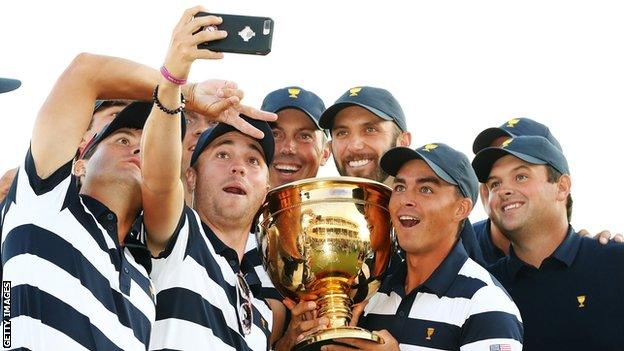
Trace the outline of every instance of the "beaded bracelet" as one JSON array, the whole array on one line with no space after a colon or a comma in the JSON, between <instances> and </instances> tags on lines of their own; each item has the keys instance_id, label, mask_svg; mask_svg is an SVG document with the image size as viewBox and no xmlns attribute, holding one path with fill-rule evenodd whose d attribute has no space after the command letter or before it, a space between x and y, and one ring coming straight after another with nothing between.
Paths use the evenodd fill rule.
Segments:
<instances>
[{"instance_id":1,"label":"beaded bracelet","mask_svg":"<svg viewBox=\"0 0 624 351\"><path fill-rule=\"evenodd\" d=\"M177 85L182 85L186 84L187 80L185 79L180 79L173 76L167 69L164 65L160 67L160 71L163 77L170 82Z\"/></svg>"},{"instance_id":2,"label":"beaded bracelet","mask_svg":"<svg viewBox=\"0 0 624 351\"><path fill-rule=\"evenodd\" d=\"M183 95L181 93L181 105L177 108L172 110L165 107L162 104L159 100L157 94L158 96L158 91L159 87L157 84L152 95L152 99L154 103L159 109L167 114L174 115L176 115L184 111L185 105L186 100L185 100Z\"/></svg>"}]
</instances>

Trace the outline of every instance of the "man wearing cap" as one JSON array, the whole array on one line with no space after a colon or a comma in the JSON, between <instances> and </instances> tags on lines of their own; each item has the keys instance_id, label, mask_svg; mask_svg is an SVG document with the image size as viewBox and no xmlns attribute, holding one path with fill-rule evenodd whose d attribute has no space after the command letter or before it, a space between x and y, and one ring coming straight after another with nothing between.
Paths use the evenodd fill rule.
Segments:
<instances>
[{"instance_id":1,"label":"man wearing cap","mask_svg":"<svg viewBox=\"0 0 624 351\"><path fill-rule=\"evenodd\" d=\"M567 161L563 153L545 138L534 136L519 136L506 141L499 147L492 147L481 150L475 157L472 163L480 182L487 186L489 194L488 201L491 211L491 220L512 243L509 255L489 268L508 291L518 306L525 324L525 350L620 350L624 344L623 323L624 307L621 303L621 292L624 287L624 244L611 242L604 246L592 239L580 237L570 225L567 214L567 201L572 184Z\"/></svg>"},{"instance_id":2,"label":"man wearing cap","mask_svg":"<svg viewBox=\"0 0 624 351\"><path fill-rule=\"evenodd\" d=\"M148 243L152 252L160 248L152 273L157 293L157 317L149 349L171 348L176 349L204 348L218 349L266 349L271 328L271 311L260 296L261 282L249 280L255 278L254 267L241 258L246 249L253 219L268 189L268 165L275 150L270 128L267 123L244 118L266 135L261 139L254 139L225 124L219 124L203 133L197 144L191 160L190 181L194 189L195 210L183 205L180 183L176 200L181 208L173 227L161 229L168 214L160 211L156 221L152 216L155 211L149 203L154 196L151 175L161 173L160 167L167 167L160 161L156 167L149 166L153 160L162 160L165 153L170 152L179 141L167 143L161 133L157 147L150 138L158 135L158 131L173 119L169 116L158 116L154 114L150 117L153 122L146 127L144 166L145 187L151 187L144 196L145 221ZM158 202L167 200L161 196Z\"/></svg>"},{"instance_id":3,"label":"man wearing cap","mask_svg":"<svg viewBox=\"0 0 624 351\"><path fill-rule=\"evenodd\" d=\"M79 156L83 151L85 146L94 136L98 132L106 125L111 122L114 117L126 106L130 103L129 101L119 100L97 100L95 104L94 112L88 129L85 133L79 145L77 153ZM9 189L17 172L17 168L9 170L0 178L0 204L8 192ZM4 78L0 78L1 81Z\"/></svg>"},{"instance_id":4,"label":"man wearing cap","mask_svg":"<svg viewBox=\"0 0 624 351\"><path fill-rule=\"evenodd\" d=\"M244 134L231 126L220 123L202 133L194 149L187 174L189 189L194 192L193 210L185 204L181 178L182 146L180 142L180 88L174 81L186 79L193 61L198 58L218 58L223 55L204 50L197 51L193 33L202 26L220 23L220 19L210 15L186 22L202 8L188 10L174 31L173 37L180 41L171 45L163 66L174 79L161 78L153 97L160 107L154 108L146 124L143 140L142 193L147 244L154 256L152 275L158 300L156 318L149 349L268 350L272 318L270 309L260 294L261 285L252 265L243 258L248 244L254 218L269 188L268 167L276 150L268 122L250 119L244 115L254 115L273 121L276 116L238 105L239 97L235 96L215 103L225 105L227 117L239 121L251 135ZM225 86L219 90L219 94L236 89ZM212 31L213 35L223 38L223 31ZM187 51L196 53L189 61Z\"/></svg>"},{"instance_id":5,"label":"man wearing cap","mask_svg":"<svg viewBox=\"0 0 624 351\"><path fill-rule=\"evenodd\" d=\"M332 139L330 143L332 153L336 167L340 175L362 177L381 182L389 181L388 176L379 166L379 160L384 152L395 146L409 146L411 142L411 135L408 131L403 111L398 102L390 92L384 89L366 86L350 88L331 106L322 115L319 122L320 127L330 130Z\"/></svg>"},{"instance_id":6,"label":"man wearing cap","mask_svg":"<svg viewBox=\"0 0 624 351\"><path fill-rule=\"evenodd\" d=\"M11 328L10 340L4 339L3 344L15 349L46 350L88 349L93 350L146 350L155 315L152 284L147 276L150 264L149 252L127 234L141 208L141 151L139 147L142 123L151 109L151 104L139 103L129 105L87 147L74 170L77 177L71 175L72 165L77 148L90 122L96 98L142 100L149 100L159 79L159 71L125 60L113 57L82 54L77 56L61 76L40 111L35 124L29 150L2 209L2 243L1 247L3 288L11 291L11 317L3 321L4 329ZM230 121L243 129L247 124L222 114L234 102L238 102L238 92L226 92L218 97L215 91L200 85L184 85L188 106ZM208 33L195 38L201 41L222 38L222 34ZM205 23L212 19L202 19L193 23ZM77 176L83 186L78 189Z\"/></svg>"},{"instance_id":7,"label":"man wearing cap","mask_svg":"<svg viewBox=\"0 0 624 351\"><path fill-rule=\"evenodd\" d=\"M411 134L407 130L406 120L402 109L399 103L389 91L380 88L363 86L349 89L331 106L322 115L319 123L321 127L330 130L332 138L330 142L331 150L339 175L363 177L391 185L391 177L379 166L379 159L386 151L396 146L409 146L411 142ZM471 225L468 221L461 234L464 246L468 252L469 256L481 263L481 252Z\"/></svg>"},{"instance_id":8,"label":"man wearing cap","mask_svg":"<svg viewBox=\"0 0 624 351\"><path fill-rule=\"evenodd\" d=\"M78 149L78 154L82 153L87 143L100 131L115 118L118 113L131 103L130 101L124 100L97 100L94 107L93 114L90 124L82 139Z\"/></svg>"},{"instance_id":9,"label":"man wearing cap","mask_svg":"<svg viewBox=\"0 0 624 351\"><path fill-rule=\"evenodd\" d=\"M561 146L548 127L536 121L529 118L514 118L497 127L488 128L482 131L475 139L472 147L475 154L487 147L496 146L500 146L503 142L511 137L518 136L541 136L545 138L560 150ZM488 219L472 224L483 256L485 266L496 263L501 258L505 257L508 252L510 243L490 219ZM480 196L481 202L487 215L490 216L490 209L487 202L488 196L487 186L480 185Z\"/></svg>"},{"instance_id":10,"label":"man wearing cap","mask_svg":"<svg viewBox=\"0 0 624 351\"><path fill-rule=\"evenodd\" d=\"M481 132L475 139L473 146L473 152L476 154L480 151L488 147L495 146L499 146L506 140L512 137L519 136L540 136L545 138L554 146L561 151L563 149L548 127L536 121L529 118L515 118L503 123L500 127L488 128ZM493 264L508 254L510 242L501 232L491 220L487 219L476 223L473 226L483 258L485 266ZM488 188L484 185L480 185L480 198L486 213L489 217L491 212L488 202ZM610 232L606 230L599 233L595 236L601 243L606 244L611 236ZM573 198L569 195L567 200L566 207L569 222L571 219ZM614 240L621 243L623 238L621 234L615 234ZM586 230L581 230L579 233L585 236L589 234Z\"/></svg>"},{"instance_id":11,"label":"man wearing cap","mask_svg":"<svg viewBox=\"0 0 624 351\"><path fill-rule=\"evenodd\" d=\"M3 280L11 284L11 319L4 322L11 325L11 347L33 349L114 349L137 350L146 348L154 315L153 297L150 293L151 284L147 276L150 255L137 244L128 242L125 236L141 207L140 192L139 144L141 132L141 110L129 110L115 125L111 124L91 148L91 152L75 166L83 187L79 191L76 178L71 175L73 158L91 117L95 96L106 94L121 95L122 91L112 91L114 87L123 86L140 91L140 79L120 75L114 68L136 68L123 64L115 67L114 58L80 55L62 75L42 108L35 124L31 145L3 208L2 235L2 250ZM98 71L101 64L110 64L105 77Z\"/></svg>"},{"instance_id":12,"label":"man wearing cap","mask_svg":"<svg viewBox=\"0 0 624 351\"><path fill-rule=\"evenodd\" d=\"M320 166L325 164L330 155L330 151L326 136L319 124L320 115L326 110L323 102L315 93L296 86L276 90L268 94L263 101L261 110L275 113L279 116L276 121L270 123L276 143L276 150L274 159L269 169L270 178L272 188L294 181L315 177Z\"/></svg>"},{"instance_id":13,"label":"man wearing cap","mask_svg":"<svg viewBox=\"0 0 624 351\"><path fill-rule=\"evenodd\" d=\"M370 300L358 322L359 326L375 331L384 338L385 344L379 345L366 341L347 341L349 345L368 350L426 349L431 350L522 350L522 324L519 312L514 303L486 270L469 258L459 239L459 233L477 198L478 182L466 156L441 142L412 149L401 147L393 148L383 155L380 164L385 172L394 177L389 209L398 240L406 255L406 260L383 281L379 290ZM341 346L326 346L325 350L348 350Z\"/></svg>"}]
</instances>

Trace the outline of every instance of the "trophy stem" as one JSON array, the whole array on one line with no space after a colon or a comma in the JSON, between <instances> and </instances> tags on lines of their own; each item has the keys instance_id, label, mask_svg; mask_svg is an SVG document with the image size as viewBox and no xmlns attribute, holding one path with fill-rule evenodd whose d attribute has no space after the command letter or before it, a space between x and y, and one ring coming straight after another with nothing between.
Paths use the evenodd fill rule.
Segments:
<instances>
[{"instance_id":1,"label":"trophy stem","mask_svg":"<svg viewBox=\"0 0 624 351\"><path fill-rule=\"evenodd\" d=\"M339 278L326 278L318 281L317 285L323 293L321 297L316 301L319 308L319 317L325 317L329 319L330 323L330 328L335 328L347 326L352 318L352 314L350 308L352 302L346 292L347 290L347 286L346 282Z\"/></svg>"}]
</instances>

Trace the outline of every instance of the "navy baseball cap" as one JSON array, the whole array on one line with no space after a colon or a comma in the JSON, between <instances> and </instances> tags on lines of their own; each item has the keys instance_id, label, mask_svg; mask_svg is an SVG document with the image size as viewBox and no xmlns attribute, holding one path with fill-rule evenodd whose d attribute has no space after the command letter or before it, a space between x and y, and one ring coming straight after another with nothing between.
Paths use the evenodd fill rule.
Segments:
<instances>
[{"instance_id":1,"label":"navy baseball cap","mask_svg":"<svg viewBox=\"0 0 624 351\"><path fill-rule=\"evenodd\" d=\"M263 101L261 108L261 110L276 113L282 110L289 108L297 109L305 113L313 122L319 130L323 130L319 124L319 120L322 114L325 110L325 106L321 98L312 92L297 86L293 86L276 90L268 94Z\"/></svg>"},{"instance_id":2,"label":"navy baseball cap","mask_svg":"<svg viewBox=\"0 0 624 351\"><path fill-rule=\"evenodd\" d=\"M20 87L21 85L21 81L14 79L4 78L0 78L0 93L4 93L12 91Z\"/></svg>"},{"instance_id":3,"label":"navy baseball cap","mask_svg":"<svg viewBox=\"0 0 624 351\"><path fill-rule=\"evenodd\" d=\"M213 141L220 136L232 131L241 132L234 127L228 124L223 123L219 123L203 132L197 141L195 149L192 155L190 165L193 166L197 161L199 157L206 147ZM272 161L275 149L275 144L271 128L266 121L257 120L241 114L240 117L250 124L264 133L263 139L256 139L262 147L265 160L268 166Z\"/></svg>"},{"instance_id":4,"label":"navy baseball cap","mask_svg":"<svg viewBox=\"0 0 624 351\"><path fill-rule=\"evenodd\" d=\"M432 143L413 149L406 147L396 147L389 150L380 158L380 167L388 174L392 176L396 176L402 166L407 162L414 159L419 159L424 161L434 172L440 178L449 183L458 187L463 195L471 200L475 205L478 195L478 181L475 173L466 155L443 143Z\"/></svg>"},{"instance_id":5,"label":"navy baseball cap","mask_svg":"<svg viewBox=\"0 0 624 351\"><path fill-rule=\"evenodd\" d=\"M567 161L561 150L554 146L550 141L543 137L539 136L518 136L507 140L499 147L489 147L482 150L476 155L472 162L472 165L480 182L485 183L489 176L492 168L497 160L507 155L512 155L526 162L537 165L550 165L562 174L570 174Z\"/></svg>"},{"instance_id":6,"label":"navy baseball cap","mask_svg":"<svg viewBox=\"0 0 624 351\"><path fill-rule=\"evenodd\" d=\"M407 129L404 113L399 103L389 91L380 88L365 86L361 87L355 87L350 89L346 92L331 106L322 114L319 124L323 128L331 130L333 127L334 119L337 113L343 109L350 106L361 106L382 119L395 122L398 127L405 133Z\"/></svg>"},{"instance_id":7,"label":"navy baseball cap","mask_svg":"<svg viewBox=\"0 0 624 351\"><path fill-rule=\"evenodd\" d=\"M475 154L484 149L491 146L492 142L499 137L536 136L540 136L545 138L561 151L563 149L557 139L553 136L548 127L534 120L527 118L515 118L508 121L499 127L489 128L481 132L475 139L473 145L473 151Z\"/></svg>"},{"instance_id":8,"label":"navy baseball cap","mask_svg":"<svg viewBox=\"0 0 624 351\"><path fill-rule=\"evenodd\" d=\"M90 140L78 158L82 158L103 140L118 130L123 128L138 129L143 129L144 125L152 110L153 103L149 102L135 101L127 106L117 114L115 118ZM181 119L182 135L183 139L186 131L184 114Z\"/></svg>"}]
</instances>

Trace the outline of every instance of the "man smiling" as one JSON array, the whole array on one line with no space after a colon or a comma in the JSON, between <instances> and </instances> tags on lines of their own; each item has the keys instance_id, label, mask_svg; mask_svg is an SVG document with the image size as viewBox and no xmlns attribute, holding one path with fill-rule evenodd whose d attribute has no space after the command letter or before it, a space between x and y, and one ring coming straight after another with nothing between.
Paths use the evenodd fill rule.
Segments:
<instances>
[{"instance_id":1,"label":"man smiling","mask_svg":"<svg viewBox=\"0 0 624 351\"><path fill-rule=\"evenodd\" d=\"M373 87L363 86L349 89L331 106L324 112L320 119L320 126L331 131L332 138L331 142L331 150L336 167L340 175L362 177L381 182L388 182L388 175L379 166L379 160L385 151L395 146L409 146L411 142L411 135L408 131L403 111L398 102L390 92L384 89Z\"/></svg>"},{"instance_id":2,"label":"man smiling","mask_svg":"<svg viewBox=\"0 0 624 351\"><path fill-rule=\"evenodd\" d=\"M300 87L293 86L276 90L270 93L265 97L261 109L278 114L278 119L270 124L276 144L275 157L269 169L271 186L275 187L298 180L315 177L320 166L324 165L329 157L330 153L327 136L319 125L319 119L325 108L323 101L315 94Z\"/></svg>"}]
</instances>

